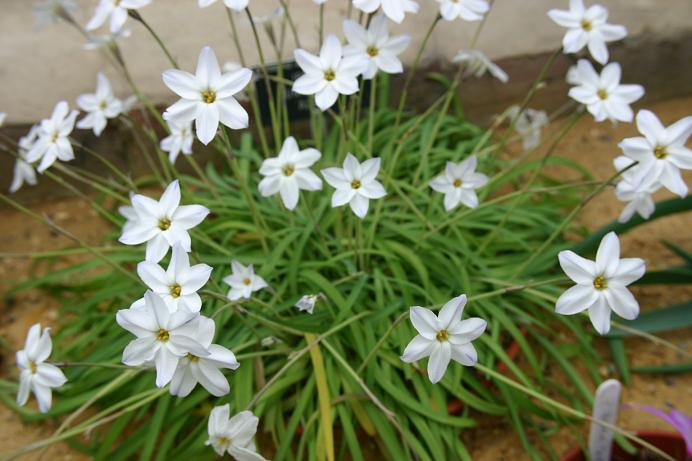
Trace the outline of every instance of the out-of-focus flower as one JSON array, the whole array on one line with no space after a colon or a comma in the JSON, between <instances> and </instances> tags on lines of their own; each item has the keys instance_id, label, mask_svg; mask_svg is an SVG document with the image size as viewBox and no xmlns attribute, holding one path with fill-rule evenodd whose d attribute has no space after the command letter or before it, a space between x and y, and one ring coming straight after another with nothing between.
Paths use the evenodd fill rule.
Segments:
<instances>
[{"instance_id":1,"label":"out-of-focus flower","mask_svg":"<svg viewBox=\"0 0 692 461\"><path fill-rule=\"evenodd\" d=\"M227 452L238 461L266 461L257 451L253 439L256 433L259 419L249 411L243 411L229 418L230 414L230 408L229 404L213 408L210 413L208 427L209 438L204 445L211 445L218 455L222 456Z\"/></svg>"},{"instance_id":2,"label":"out-of-focus flower","mask_svg":"<svg viewBox=\"0 0 692 461\"><path fill-rule=\"evenodd\" d=\"M255 274L253 265L244 266L237 260L231 261L232 274L223 278L223 281L231 287L227 295L228 299L232 301L251 298L253 292L267 287L268 285L263 278Z\"/></svg>"},{"instance_id":3,"label":"out-of-focus flower","mask_svg":"<svg viewBox=\"0 0 692 461\"><path fill-rule=\"evenodd\" d=\"M292 90L298 94L309 95L315 95L315 103L323 111L332 106L336 101L339 94L350 95L355 93L359 90L357 76L366 68L367 59L360 55L342 57L342 47L338 38L331 33L326 38L321 48L319 57L311 54L302 49L294 49L294 57L305 74L301 76L293 83Z\"/></svg>"},{"instance_id":4,"label":"out-of-focus flower","mask_svg":"<svg viewBox=\"0 0 692 461\"><path fill-rule=\"evenodd\" d=\"M45 119L41 122L37 140L33 144L26 156L26 161L32 163L41 160L37 169L40 174L51 166L56 160L69 161L74 159L74 155L72 146L69 140L69 136L73 130L78 111L74 110L70 111L67 102L61 101L55 107L52 115L50 119Z\"/></svg>"},{"instance_id":5,"label":"out-of-focus flower","mask_svg":"<svg viewBox=\"0 0 692 461\"><path fill-rule=\"evenodd\" d=\"M476 172L477 161L476 157L472 155L460 163L447 162L445 170L442 174L430 181L429 186L434 190L444 194L444 205L446 211L450 211L462 203L470 208L476 208L479 202L475 190L485 185L488 181L488 177L481 173Z\"/></svg>"},{"instance_id":6,"label":"out-of-focus flower","mask_svg":"<svg viewBox=\"0 0 692 461\"><path fill-rule=\"evenodd\" d=\"M486 0L437 0L440 5L440 15L447 21L452 21L458 18L468 21L478 21L482 19L485 14L489 11L490 7Z\"/></svg>"},{"instance_id":7,"label":"out-of-focus flower","mask_svg":"<svg viewBox=\"0 0 692 461\"><path fill-rule=\"evenodd\" d=\"M680 169L692 169L692 150L686 147L686 143L692 132L692 116L686 117L665 128L653 112L646 110L640 110L636 117L636 123L638 130L643 136L623 139L618 145L627 157L640 163L634 168L639 181L648 181L659 182L672 192L684 198L689 190L682 177Z\"/></svg>"},{"instance_id":8,"label":"out-of-focus flower","mask_svg":"<svg viewBox=\"0 0 692 461\"><path fill-rule=\"evenodd\" d=\"M122 102L114 96L111 85L107 77L100 71L97 76L97 85L95 94L85 94L78 96L76 102L80 109L88 114L78 122L76 126L81 129L93 129L94 135L99 136L105 128L107 124L107 119L115 118L122 113L123 107Z\"/></svg>"},{"instance_id":9,"label":"out-of-focus flower","mask_svg":"<svg viewBox=\"0 0 692 461\"><path fill-rule=\"evenodd\" d=\"M160 141L160 149L169 153L169 160L173 165L181 152L185 155L190 155L192 152L192 145L194 140L192 128L192 122L187 122L181 123L170 119L167 123L170 131L170 135Z\"/></svg>"},{"instance_id":10,"label":"out-of-focus flower","mask_svg":"<svg viewBox=\"0 0 692 461\"><path fill-rule=\"evenodd\" d=\"M634 407L652 414L663 419L671 425L678 431L685 441L688 459L692 457L692 417L689 415L672 408L667 412L653 407L641 405L631 405Z\"/></svg>"},{"instance_id":11,"label":"out-of-focus flower","mask_svg":"<svg viewBox=\"0 0 692 461\"><path fill-rule=\"evenodd\" d=\"M60 19L68 21L73 21L73 16L78 9L77 3L73 0L43 0L35 5L33 10L36 30L41 30L56 23Z\"/></svg>"},{"instance_id":12,"label":"out-of-focus flower","mask_svg":"<svg viewBox=\"0 0 692 461\"><path fill-rule=\"evenodd\" d=\"M223 0L224 5L228 8L232 9L239 12L244 10L248 5L248 0ZM217 0L199 0L198 4L200 8L204 8L216 3Z\"/></svg>"},{"instance_id":13,"label":"out-of-focus flower","mask_svg":"<svg viewBox=\"0 0 692 461\"><path fill-rule=\"evenodd\" d=\"M524 151L529 151L539 146L541 137L541 129L546 126L549 120L546 111L527 108L519 114L520 106L511 106L507 112L507 117L511 119L516 119L514 128L521 136Z\"/></svg>"},{"instance_id":14,"label":"out-of-focus flower","mask_svg":"<svg viewBox=\"0 0 692 461\"><path fill-rule=\"evenodd\" d=\"M110 25L109 29L111 33L115 33L121 29L125 23L129 15L128 10L134 10L141 8L150 4L152 0L100 0L100 1L93 16L86 26L87 31L96 29L105 23L110 17Z\"/></svg>"},{"instance_id":15,"label":"out-of-focus flower","mask_svg":"<svg viewBox=\"0 0 692 461\"><path fill-rule=\"evenodd\" d=\"M464 49L459 51L457 55L453 58L453 62L458 63L464 63L466 67L465 74L468 75L473 75L480 78L483 74L488 73L499 80L504 83L508 82L509 78L507 74L496 64L491 61L486 55L479 50L471 49Z\"/></svg>"},{"instance_id":16,"label":"out-of-focus flower","mask_svg":"<svg viewBox=\"0 0 692 461\"><path fill-rule=\"evenodd\" d=\"M45 363L52 351L52 341L50 337L49 328L44 328L41 333L41 326L37 323L30 328L27 335L24 348L16 353L16 362L20 370L20 379L17 400L18 405L23 406L28 401L29 393L33 392L37 400L40 412L45 413L52 407L52 388L59 387L66 383L67 379L61 370L53 364Z\"/></svg>"},{"instance_id":17,"label":"out-of-focus flower","mask_svg":"<svg viewBox=\"0 0 692 461\"><path fill-rule=\"evenodd\" d=\"M137 267L137 273L147 287L162 298L173 313L181 308L194 312L199 312L201 308L201 298L197 293L208 281L212 271L212 267L206 264L198 264L190 267L189 256L179 243L173 245L171 260L166 271L156 263L148 261L140 262Z\"/></svg>"},{"instance_id":18,"label":"out-of-focus flower","mask_svg":"<svg viewBox=\"0 0 692 461\"><path fill-rule=\"evenodd\" d=\"M655 210L655 203L652 196L661 186L659 182L650 178L639 178L636 172L636 166L623 172L615 190L616 197L621 201L627 203L619 216L618 221L623 223L629 221L636 211L643 219L648 219ZM620 156L614 159L614 165L617 171L623 170L634 162L629 158L624 156Z\"/></svg>"},{"instance_id":19,"label":"out-of-focus flower","mask_svg":"<svg viewBox=\"0 0 692 461\"><path fill-rule=\"evenodd\" d=\"M89 36L86 43L84 44L84 48L88 50L93 50L115 46L119 40L130 37L131 35L131 29L124 27L114 33L106 34L105 35Z\"/></svg>"},{"instance_id":20,"label":"out-of-focus flower","mask_svg":"<svg viewBox=\"0 0 692 461\"><path fill-rule=\"evenodd\" d=\"M2 127L3 126L7 116L8 115L4 112L0 112L0 127Z\"/></svg>"},{"instance_id":21,"label":"out-of-focus flower","mask_svg":"<svg viewBox=\"0 0 692 461\"><path fill-rule=\"evenodd\" d=\"M349 43L344 48L344 56L359 56L367 62L363 75L363 79L372 79L379 69L388 74L403 72L403 65L397 56L404 51L411 41L411 35L389 36L387 20L383 14L379 14L372 20L368 29L351 20L345 20L343 24L344 33Z\"/></svg>"},{"instance_id":22,"label":"out-of-focus flower","mask_svg":"<svg viewBox=\"0 0 692 461\"><path fill-rule=\"evenodd\" d=\"M430 309L416 306L410 308L410 319L418 334L409 342L404 351L401 360L408 363L415 362L425 357L430 357L427 369L430 381L434 384L440 381L444 375L451 359L465 366L474 366L477 362L477 352L471 342L480 336L486 329L487 322L480 318L461 319L467 300L466 295L463 294L448 301L436 316Z\"/></svg>"},{"instance_id":23,"label":"out-of-focus flower","mask_svg":"<svg viewBox=\"0 0 692 461\"><path fill-rule=\"evenodd\" d=\"M201 51L199 56L195 75L176 69L167 70L163 74L163 82L173 91L182 98L166 110L163 117L167 120L174 120L181 123L195 121L196 134L199 140L206 145L215 137L218 128L219 122L232 129L240 129L248 127L248 114L233 96L247 86L252 76L252 72L248 69L242 68L236 71L222 74L214 51L209 47L204 47Z\"/></svg>"},{"instance_id":24,"label":"out-of-focus flower","mask_svg":"<svg viewBox=\"0 0 692 461\"><path fill-rule=\"evenodd\" d=\"M313 314L314 308L317 301L322 295L318 294L314 294L310 295L304 295L298 300L294 306L301 312L306 312L309 314Z\"/></svg>"},{"instance_id":25,"label":"out-of-focus flower","mask_svg":"<svg viewBox=\"0 0 692 461\"><path fill-rule=\"evenodd\" d=\"M412 0L353 0L353 6L366 13L372 13L381 7L384 14L393 21L399 24L403 21L406 13L417 13L420 7L418 3Z\"/></svg>"},{"instance_id":26,"label":"out-of-focus flower","mask_svg":"<svg viewBox=\"0 0 692 461\"><path fill-rule=\"evenodd\" d=\"M563 39L563 48L565 53L577 53L586 46L594 59L601 64L607 64L609 55L606 43L623 39L628 34L625 26L608 24L608 9L601 5L594 5L586 9L582 0L570 0L570 10L551 9L547 14L555 23L568 29Z\"/></svg>"},{"instance_id":27,"label":"out-of-focus flower","mask_svg":"<svg viewBox=\"0 0 692 461\"><path fill-rule=\"evenodd\" d=\"M265 197L279 193L286 209L293 210L296 206L299 199L300 190L314 191L322 189L322 181L310 168L321 156L320 152L313 148L300 150L296 141L293 137L289 136L285 140L277 157L265 159L259 171L264 177L260 182L258 186L260 193Z\"/></svg>"},{"instance_id":28,"label":"out-of-focus flower","mask_svg":"<svg viewBox=\"0 0 692 461\"><path fill-rule=\"evenodd\" d=\"M212 319L200 316L198 324L198 332L195 339L209 351L209 356L201 357L188 353L180 359L170 384L170 393L179 397L184 397L190 394L198 382L213 395L219 397L228 393L230 389L228 381L220 370L221 368L235 370L240 366L233 352L226 348L217 344L212 344L216 325Z\"/></svg>"},{"instance_id":29,"label":"out-of-focus flower","mask_svg":"<svg viewBox=\"0 0 692 461\"><path fill-rule=\"evenodd\" d=\"M597 251L595 262L584 258L571 251L561 251L558 255L560 265L569 278L576 283L559 297L556 304L556 312L563 315L573 315L588 309L590 319L597 332L603 336L610 331L611 310L627 320L634 320L639 315L639 304L626 286L642 277L645 272L645 261L639 258L620 258L620 245L618 237L613 231L604 236Z\"/></svg>"},{"instance_id":30,"label":"out-of-focus flower","mask_svg":"<svg viewBox=\"0 0 692 461\"><path fill-rule=\"evenodd\" d=\"M9 191L13 193L20 189L25 182L32 186L37 184L36 173L32 164L26 161L26 155L38 138L39 129L39 125L34 125L26 136L21 137L18 142L18 157L15 162L13 180L10 186Z\"/></svg>"},{"instance_id":31,"label":"out-of-focus flower","mask_svg":"<svg viewBox=\"0 0 692 461\"><path fill-rule=\"evenodd\" d=\"M119 310L116 315L116 320L119 325L137 337L128 344L123 352L122 361L127 366L140 366L154 361L156 369L156 383L157 387L163 387L171 381L181 358L189 354L199 357L206 357L210 355L208 351L197 339L200 316L198 312L191 312L185 309L181 309L171 313L164 300L151 291L147 291L144 297L145 302L142 307Z\"/></svg>"},{"instance_id":32,"label":"out-of-focus flower","mask_svg":"<svg viewBox=\"0 0 692 461\"><path fill-rule=\"evenodd\" d=\"M174 180L166 189L158 201L140 194L132 195L131 200L136 216L135 220L128 221L129 225L124 226L119 241L127 245L136 245L147 242L146 261L158 262L166 255L168 248L179 242L185 251L191 251L191 241L188 230L196 226L210 213L206 207L199 205L180 205L181 194L178 180Z\"/></svg>"},{"instance_id":33,"label":"out-of-focus flower","mask_svg":"<svg viewBox=\"0 0 692 461\"><path fill-rule=\"evenodd\" d=\"M367 215L370 199L379 199L385 196L386 192L382 184L376 178L380 168L380 158L376 157L365 161L361 164L352 154L348 153L343 164L343 168L333 167L321 170L321 172L327 182L336 189L332 197L331 204L333 208L349 204L355 215L362 219Z\"/></svg>"},{"instance_id":34,"label":"out-of-focus flower","mask_svg":"<svg viewBox=\"0 0 692 461\"><path fill-rule=\"evenodd\" d=\"M629 105L642 97L645 91L641 85L633 84L620 84L621 68L619 64L614 62L605 66L599 75L588 60L582 59L578 61L576 70L572 74L570 78L579 83L570 89L569 96L578 102L585 105L594 118L598 122L608 119L615 121L631 122L633 118L633 112Z\"/></svg>"}]
</instances>

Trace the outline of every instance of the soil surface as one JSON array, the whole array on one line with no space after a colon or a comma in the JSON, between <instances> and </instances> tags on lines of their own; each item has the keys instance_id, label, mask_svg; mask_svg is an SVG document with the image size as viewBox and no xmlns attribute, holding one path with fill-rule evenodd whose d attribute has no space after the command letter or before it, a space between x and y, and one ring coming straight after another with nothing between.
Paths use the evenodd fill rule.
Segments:
<instances>
[{"instance_id":1,"label":"soil surface","mask_svg":"<svg viewBox=\"0 0 692 461\"><path fill-rule=\"evenodd\" d=\"M22 347L26 331L35 322L51 325L57 317L57 305L40 290L32 290L10 297L4 296L10 286L28 277L31 265L25 253L60 249L72 245L70 241L44 225L19 212L6 208L0 208L0 218L3 223L3 238L0 242L0 291L3 295L0 319L1 377L16 379L13 352ZM566 137L559 151L559 155L569 157L586 167L599 179L606 179L613 174L612 158L620 154L617 144L624 137L636 135L636 128L630 124L595 123L586 115ZM640 227L622 237L622 251L624 256L645 258L649 270L661 269L681 262L660 242L667 240L692 251L692 213L663 218ZM633 374L631 384L624 389L623 402L645 404L664 409L669 405L692 414L692 373L667 376ZM462 435L476 461L523 461L529 459L511 428L500 420L478 416L478 427ZM91 209L82 198L70 198L31 204L30 209L47 216L88 243L101 246L109 228ZM49 436L55 428L50 424L23 424L21 418L4 406L0 405L0 453ZM628 339L626 345L631 366L641 366L690 361L668 349L642 339ZM650 286L635 291L643 310L692 299L692 286ZM578 218L591 229L596 229L617 217L622 207L611 191L606 191L590 203ZM625 429L652 429L671 430L670 426L653 416L638 410L625 410L618 421ZM692 98L660 102L651 106L666 125L688 115ZM63 444L57 444L47 450L40 459L60 461L88 459ZM556 453L563 454L576 444L576 436L571 429L563 429L550 439ZM692 328L661 335L666 339L692 352ZM615 376L607 348L603 347L604 361L603 376ZM39 459L39 454L31 454L19 459ZM692 175L687 174L686 182L692 186ZM671 195L663 192L656 199L666 198ZM66 258L62 265L75 260ZM582 435L589 429L584 425ZM36 405L31 399L29 405Z\"/></svg>"}]
</instances>

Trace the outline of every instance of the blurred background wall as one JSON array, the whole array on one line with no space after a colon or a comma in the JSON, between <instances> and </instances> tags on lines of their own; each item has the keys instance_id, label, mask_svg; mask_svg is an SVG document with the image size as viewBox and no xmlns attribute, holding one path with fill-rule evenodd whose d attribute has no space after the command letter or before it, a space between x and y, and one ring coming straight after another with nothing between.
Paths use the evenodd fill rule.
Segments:
<instances>
[{"instance_id":1,"label":"blurred background wall","mask_svg":"<svg viewBox=\"0 0 692 461\"><path fill-rule=\"evenodd\" d=\"M0 112L7 112L10 124L30 123L48 116L57 100L64 99L72 105L77 94L94 91L96 72L103 70L110 76L119 96L128 95L127 85L99 52L84 48L85 39L78 31L62 22L39 31L35 29L32 11L36 0L0 0ZM141 14L161 36L183 69L193 69L200 47L212 45L221 61L237 61L238 57L232 42L226 13L221 0L207 9L199 9L196 0L154 0L152 4L140 10ZM564 30L553 23L544 13L551 8L567 8L568 0L497 0L477 46L493 59L539 54L553 50L560 45ZM630 32L629 41L653 39L674 41L676 36L689 36L692 31L692 0L598 0L610 9L610 22L626 25ZM174 98L161 82L161 72L170 67L165 57L141 24L129 19L132 36L119 42L136 83L157 102L166 103ZM468 46L477 24L459 20L452 22L440 22L423 57L427 63L448 61L460 49ZM393 33L409 33L415 38L404 56L404 62L411 62L422 39L437 13L437 3L432 0L419 0L421 11L415 15L407 15L403 25L392 25ZM310 0L291 0L290 10L298 29L302 46L312 52L318 48L318 7ZM325 6L325 32L335 32L341 37L341 22L348 8L348 0L328 0ZM246 59L251 63L257 63L255 47L246 16L235 14ZM268 15L279 5L277 0L250 0L250 7L254 16ZM84 25L93 13L98 0L78 0L77 21ZM275 59L264 32L260 30L270 62ZM287 30L286 55L295 46ZM513 66L516 73L523 66Z\"/></svg>"}]
</instances>

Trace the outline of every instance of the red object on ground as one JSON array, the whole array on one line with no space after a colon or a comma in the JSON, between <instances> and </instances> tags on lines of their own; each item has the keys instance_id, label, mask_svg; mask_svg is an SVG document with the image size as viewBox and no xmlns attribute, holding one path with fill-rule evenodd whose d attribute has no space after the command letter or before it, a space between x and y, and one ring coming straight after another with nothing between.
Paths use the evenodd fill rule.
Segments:
<instances>
[{"instance_id":1,"label":"red object on ground","mask_svg":"<svg viewBox=\"0 0 692 461\"><path fill-rule=\"evenodd\" d=\"M671 456L676 460L683 461L687 460L687 452L685 442L680 434L672 432L666 432L650 430L643 430L635 433L638 437L650 443ZM630 455L625 452L617 445L613 443L613 461L637 461L643 459L634 455ZM575 448L562 457L560 461L587 461L586 457L580 448Z\"/></svg>"}]
</instances>

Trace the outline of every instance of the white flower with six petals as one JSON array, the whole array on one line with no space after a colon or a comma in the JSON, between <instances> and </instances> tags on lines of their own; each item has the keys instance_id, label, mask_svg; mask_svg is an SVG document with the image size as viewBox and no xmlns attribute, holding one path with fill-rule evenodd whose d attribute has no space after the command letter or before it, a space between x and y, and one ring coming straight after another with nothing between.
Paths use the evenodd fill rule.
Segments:
<instances>
[{"instance_id":1,"label":"white flower with six petals","mask_svg":"<svg viewBox=\"0 0 692 461\"><path fill-rule=\"evenodd\" d=\"M477 161L476 156L472 155L460 163L447 162L445 171L434 179L430 181L429 186L434 190L444 194L444 206L446 211L450 211L462 203L470 208L475 208L480 204L475 190L485 185L489 179L485 174L475 172Z\"/></svg>"},{"instance_id":2,"label":"white flower with six petals","mask_svg":"<svg viewBox=\"0 0 692 461\"><path fill-rule=\"evenodd\" d=\"M420 7L418 3L412 0L353 0L353 6L366 13L374 13L377 9L381 7L384 14L393 21L399 24L404 20L406 13L417 13Z\"/></svg>"},{"instance_id":3,"label":"white flower with six petals","mask_svg":"<svg viewBox=\"0 0 692 461\"><path fill-rule=\"evenodd\" d=\"M255 274L253 265L244 266L238 260L232 260L231 264L232 274L223 278L223 282L227 284L231 287L227 295L228 299L232 301L243 299L248 299L252 297L252 293L269 286L263 278Z\"/></svg>"},{"instance_id":4,"label":"white flower with six petals","mask_svg":"<svg viewBox=\"0 0 692 461\"><path fill-rule=\"evenodd\" d=\"M466 75L473 75L478 78L487 73L501 81L503 83L507 83L509 79L507 73L494 63L483 53L479 50L471 49L461 49L453 59L453 62L458 63L464 63L466 67L465 72Z\"/></svg>"},{"instance_id":5,"label":"white flower with six petals","mask_svg":"<svg viewBox=\"0 0 692 461\"><path fill-rule=\"evenodd\" d=\"M95 94L85 94L78 96L76 102L80 109L88 114L75 125L80 129L93 129L94 135L99 136L105 128L107 124L107 119L111 119L116 117L121 114L123 110L123 106L122 102L114 96L109 79L100 71L97 76L97 86Z\"/></svg>"},{"instance_id":6,"label":"white flower with six petals","mask_svg":"<svg viewBox=\"0 0 692 461\"><path fill-rule=\"evenodd\" d=\"M624 223L629 221L636 211L643 219L648 219L655 210L655 203L652 196L661 186L658 181L653 181L649 178L637 178L636 166L625 171L621 175L621 179L617 184L615 191L616 197L621 201L627 203L618 218L618 221ZM622 171L634 162L630 158L623 156L619 156L612 161L617 171Z\"/></svg>"},{"instance_id":7,"label":"white flower with six petals","mask_svg":"<svg viewBox=\"0 0 692 461\"><path fill-rule=\"evenodd\" d=\"M253 439L257 431L259 419L249 411L243 411L229 418L230 414L230 404L213 408L209 414L208 429L209 438L204 445L211 445L218 455L222 456L227 452L238 461L266 461L257 451Z\"/></svg>"},{"instance_id":8,"label":"white flower with six petals","mask_svg":"<svg viewBox=\"0 0 692 461\"><path fill-rule=\"evenodd\" d=\"M410 308L410 319L418 334L407 345L401 358L402 361L409 363L415 362L425 357L430 357L427 369L430 381L434 384L440 381L444 375L451 359L465 366L474 366L477 362L477 352L471 342L480 336L486 329L487 322L480 318L461 319L467 299L463 294L448 301L436 315L429 309L423 307L415 306Z\"/></svg>"},{"instance_id":9,"label":"white flower with six petals","mask_svg":"<svg viewBox=\"0 0 692 461\"><path fill-rule=\"evenodd\" d=\"M489 11L490 7L486 0L437 0L440 5L440 16L447 21L452 21L458 18L468 21L478 21L482 20L484 15Z\"/></svg>"},{"instance_id":10,"label":"white flower with six petals","mask_svg":"<svg viewBox=\"0 0 692 461\"><path fill-rule=\"evenodd\" d=\"M560 265L569 278L577 284L564 292L556 301L556 312L563 315L572 315L587 310L591 321L597 332L602 335L608 334L610 327L611 310L623 318L629 320L635 319L639 313L639 304L627 288L628 285L642 277L645 272L645 261L639 258L620 258L620 241L613 231L604 236L598 248L595 261L588 260L569 250L561 251L558 255Z\"/></svg>"},{"instance_id":11,"label":"white flower with six petals","mask_svg":"<svg viewBox=\"0 0 692 461\"><path fill-rule=\"evenodd\" d=\"M375 179L380 169L380 158L376 157L366 160L362 164L349 152L343 162L343 168L333 167L321 170L321 172L327 182L336 189L332 197L331 204L333 208L349 204L355 215L362 219L367 215L370 199L379 199L385 196L386 192L382 184Z\"/></svg>"},{"instance_id":12,"label":"white flower with six petals","mask_svg":"<svg viewBox=\"0 0 692 461\"><path fill-rule=\"evenodd\" d=\"M15 163L12 182L9 189L10 193L14 193L21 188L24 183L26 183L33 186L37 184L36 173L32 164L26 161L26 155L38 137L39 127L38 125L34 125L26 136L21 137L18 142L18 156Z\"/></svg>"},{"instance_id":13,"label":"white flower with six petals","mask_svg":"<svg viewBox=\"0 0 692 461\"><path fill-rule=\"evenodd\" d=\"M173 120L168 120L167 123L170 131L170 135L160 141L160 149L169 153L169 161L174 164L179 154L189 155L192 154L192 145L194 140L191 122L180 122Z\"/></svg>"},{"instance_id":14,"label":"white flower with six petals","mask_svg":"<svg viewBox=\"0 0 692 461\"><path fill-rule=\"evenodd\" d=\"M123 27L129 15L128 10L134 10L141 8L150 4L152 0L100 0L100 1L93 16L87 24L86 29L90 31L96 29L102 25L110 18L110 25L109 29L111 33L116 33Z\"/></svg>"},{"instance_id":15,"label":"white flower with six petals","mask_svg":"<svg viewBox=\"0 0 692 461\"><path fill-rule=\"evenodd\" d=\"M67 102L63 101L57 103L50 119L43 119L39 125L38 138L33 144L26 156L26 161L32 163L41 160L37 168L37 172L41 173L51 166L56 160L69 161L74 159L74 152L69 137L74 128L76 118L78 114L77 110L70 111Z\"/></svg>"}]
</instances>

